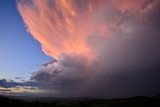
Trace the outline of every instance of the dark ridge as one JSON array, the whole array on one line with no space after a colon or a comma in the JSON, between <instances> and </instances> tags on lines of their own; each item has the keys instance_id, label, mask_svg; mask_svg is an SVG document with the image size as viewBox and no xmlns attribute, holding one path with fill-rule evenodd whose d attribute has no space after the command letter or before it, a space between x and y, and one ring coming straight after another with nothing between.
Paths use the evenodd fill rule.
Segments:
<instances>
[{"instance_id":1,"label":"dark ridge","mask_svg":"<svg viewBox=\"0 0 160 107\"><path fill-rule=\"evenodd\" d=\"M111 100L104 99L100 99L82 98L49 98L49 101L43 99L44 98L40 99L40 98L36 100L28 100L12 98L4 96L0 96L0 107L160 107L160 96L148 97L141 96L129 98L119 99L109 99Z\"/></svg>"}]
</instances>

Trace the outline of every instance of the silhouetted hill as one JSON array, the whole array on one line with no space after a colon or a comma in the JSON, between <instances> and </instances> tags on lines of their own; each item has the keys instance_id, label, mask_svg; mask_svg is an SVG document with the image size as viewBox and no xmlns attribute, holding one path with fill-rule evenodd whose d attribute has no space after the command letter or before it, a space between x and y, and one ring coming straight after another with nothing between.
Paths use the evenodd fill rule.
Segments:
<instances>
[{"instance_id":1,"label":"silhouetted hill","mask_svg":"<svg viewBox=\"0 0 160 107\"><path fill-rule=\"evenodd\" d=\"M122 99L113 99L109 100L105 99L100 99L82 98L51 98L48 100L44 100L44 98L40 98L36 100L31 100L17 99L8 97L0 96L0 107L160 107L160 97L137 97Z\"/></svg>"}]
</instances>

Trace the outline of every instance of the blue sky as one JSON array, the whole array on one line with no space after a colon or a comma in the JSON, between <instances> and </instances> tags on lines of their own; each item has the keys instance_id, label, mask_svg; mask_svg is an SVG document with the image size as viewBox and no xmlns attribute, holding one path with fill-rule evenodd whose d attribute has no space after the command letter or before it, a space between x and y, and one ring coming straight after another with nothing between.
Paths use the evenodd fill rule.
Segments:
<instances>
[{"instance_id":1,"label":"blue sky","mask_svg":"<svg viewBox=\"0 0 160 107\"><path fill-rule=\"evenodd\" d=\"M16 1L14 0L1 0L0 3L0 79L4 78L13 79L16 77L20 77L27 80L29 79L31 74L30 73L35 71L38 70L38 66L51 59L43 53L41 49L40 44L34 39L33 39L29 33L27 33L23 22L17 10L16 3Z\"/></svg>"}]
</instances>

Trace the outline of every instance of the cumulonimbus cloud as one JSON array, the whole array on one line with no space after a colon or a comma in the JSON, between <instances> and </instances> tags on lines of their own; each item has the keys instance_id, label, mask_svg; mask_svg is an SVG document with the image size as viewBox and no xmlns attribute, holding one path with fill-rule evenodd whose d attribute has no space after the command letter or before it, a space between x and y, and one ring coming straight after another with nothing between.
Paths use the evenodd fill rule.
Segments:
<instances>
[{"instance_id":1,"label":"cumulonimbus cloud","mask_svg":"<svg viewBox=\"0 0 160 107\"><path fill-rule=\"evenodd\" d=\"M159 10L160 5L158 0L123 0L119 1L115 0L101 0L101 3L97 0L47 0L43 1L37 0L18 0L17 3L18 10L28 30L35 39L41 43L43 51L49 56L53 57L53 61L44 64L40 70L32 75L31 79L32 79L41 83L41 87L53 90L55 91L54 95L61 96L88 96L111 97L126 96L138 94L146 95L153 93L154 90L160 88L153 79L155 75L160 74L156 72L158 69L156 63L160 61L159 41L160 40L158 26ZM149 86L146 91L142 91ZM155 80L158 81L158 75ZM147 81L142 81L144 79Z\"/></svg>"}]
</instances>

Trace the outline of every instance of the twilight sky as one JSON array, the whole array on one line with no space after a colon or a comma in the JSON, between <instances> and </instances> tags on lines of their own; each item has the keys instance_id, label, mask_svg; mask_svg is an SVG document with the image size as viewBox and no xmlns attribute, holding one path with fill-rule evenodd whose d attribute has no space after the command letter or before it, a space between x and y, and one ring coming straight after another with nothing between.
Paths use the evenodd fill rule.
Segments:
<instances>
[{"instance_id":1,"label":"twilight sky","mask_svg":"<svg viewBox=\"0 0 160 107\"><path fill-rule=\"evenodd\" d=\"M44 96L48 95L56 97L103 97L107 98L120 97L128 97L140 95L153 95L160 92L160 20L160 4L159 0L88 0L26 0L8 1L2 0L0 4L0 52L0 94L14 95L18 93L21 95L33 95L33 93L39 96Z\"/></svg>"}]
</instances>

